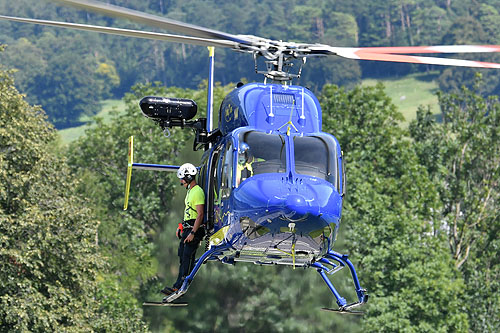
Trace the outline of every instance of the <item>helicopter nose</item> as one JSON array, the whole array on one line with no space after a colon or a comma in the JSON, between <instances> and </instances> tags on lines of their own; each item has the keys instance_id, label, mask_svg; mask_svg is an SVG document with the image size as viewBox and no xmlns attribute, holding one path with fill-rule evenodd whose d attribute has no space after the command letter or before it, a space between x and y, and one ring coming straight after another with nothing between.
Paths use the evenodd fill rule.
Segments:
<instances>
[{"instance_id":1,"label":"helicopter nose","mask_svg":"<svg viewBox=\"0 0 500 333\"><path fill-rule=\"evenodd\" d=\"M265 174L255 176L246 180L234 191L234 209L244 211L253 210L272 211L281 209L284 213L289 214L305 215L307 214L315 216L326 215L340 216L341 202L340 197L331 184L315 179L307 179L297 180L295 184L291 184L285 179L279 178L274 174Z\"/></svg>"},{"instance_id":2,"label":"helicopter nose","mask_svg":"<svg viewBox=\"0 0 500 333\"><path fill-rule=\"evenodd\" d=\"M236 208L243 209L251 208L254 209L272 209L281 208L287 212L301 215L310 214L317 216L321 214L329 205L328 199L329 193L321 190L322 186L312 186L304 184L300 188L288 185L285 180L267 175L261 177L257 177L249 179L242 184L237 190L235 194L235 199Z\"/></svg>"},{"instance_id":3,"label":"helicopter nose","mask_svg":"<svg viewBox=\"0 0 500 333\"><path fill-rule=\"evenodd\" d=\"M308 213L315 215L319 215L319 206L314 204L311 202L308 203L306 199L302 195L296 194L291 194L287 196L285 203L287 208L292 211L299 214L304 215Z\"/></svg>"}]
</instances>

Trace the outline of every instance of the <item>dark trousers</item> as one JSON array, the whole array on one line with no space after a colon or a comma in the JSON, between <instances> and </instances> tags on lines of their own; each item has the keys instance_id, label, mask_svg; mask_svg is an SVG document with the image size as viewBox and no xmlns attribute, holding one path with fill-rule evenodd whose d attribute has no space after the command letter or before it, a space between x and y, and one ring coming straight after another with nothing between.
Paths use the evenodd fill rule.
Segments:
<instances>
[{"instance_id":1,"label":"dark trousers","mask_svg":"<svg viewBox=\"0 0 500 333\"><path fill-rule=\"evenodd\" d=\"M184 243L184 241L190 233L192 229L188 228L183 231L178 250L178 254L180 262L179 272L177 280L173 286L175 288L180 289L185 277L189 275L194 267L194 263L195 259L196 251L204 235L204 228L199 228L195 234L194 239L190 242Z\"/></svg>"}]
</instances>

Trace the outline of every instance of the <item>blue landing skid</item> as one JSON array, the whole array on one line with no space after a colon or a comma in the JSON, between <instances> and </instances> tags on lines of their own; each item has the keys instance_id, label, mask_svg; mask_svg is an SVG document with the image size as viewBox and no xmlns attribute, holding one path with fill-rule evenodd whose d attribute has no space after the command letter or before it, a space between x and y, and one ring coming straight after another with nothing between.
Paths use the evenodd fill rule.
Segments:
<instances>
[{"instance_id":1,"label":"blue landing skid","mask_svg":"<svg viewBox=\"0 0 500 333\"><path fill-rule=\"evenodd\" d=\"M356 272L355 268L346 255L340 254L329 249L325 256L310 266L316 269L334 295L337 300L338 309L323 308L324 310L345 313L360 314L362 313L350 310L367 302L368 296L365 289L361 288ZM213 246L208 250L195 262L195 266L190 274L185 279L181 287L177 292L163 298L163 303L170 303L177 299L186 293L190 285L202 264L210 260L219 260L218 256L222 255L225 251L232 247L231 242L226 242L217 246ZM346 299L339 294L326 274L333 274L341 269L347 265L350 270L355 287L358 299L356 303L347 304Z\"/></svg>"},{"instance_id":2,"label":"blue landing skid","mask_svg":"<svg viewBox=\"0 0 500 333\"><path fill-rule=\"evenodd\" d=\"M188 289L190 284L201 267L202 263L203 264L209 260L216 260L219 258L216 256L223 254L224 251L232 247L230 243L224 243L217 246L213 246L203 254L200 258L195 261L195 265L193 269L190 274L185 278L183 283L180 289L176 292L170 295L163 298L163 303L170 303L172 302L186 293Z\"/></svg>"},{"instance_id":3,"label":"blue landing skid","mask_svg":"<svg viewBox=\"0 0 500 333\"><path fill-rule=\"evenodd\" d=\"M338 312L354 313L356 312L350 310L367 302L368 296L365 289L361 288L355 268L346 255L337 253L331 250L329 250L324 257L310 266L315 268L321 276L336 299L339 309L334 310L323 308L326 310ZM347 304L347 300L339 294L326 274L333 274L347 265L351 273L358 299L356 303Z\"/></svg>"}]
</instances>

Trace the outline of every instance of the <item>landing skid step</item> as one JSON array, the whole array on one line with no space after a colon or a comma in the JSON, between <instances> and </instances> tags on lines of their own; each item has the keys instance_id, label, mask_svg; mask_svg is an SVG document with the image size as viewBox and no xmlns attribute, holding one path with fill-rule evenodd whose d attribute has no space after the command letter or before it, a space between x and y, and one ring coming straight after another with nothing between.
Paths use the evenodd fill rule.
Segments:
<instances>
[{"instance_id":1,"label":"landing skid step","mask_svg":"<svg viewBox=\"0 0 500 333\"><path fill-rule=\"evenodd\" d=\"M364 315L364 312L362 311L357 311L342 309L323 308L322 308L322 310L326 311L335 312L341 314L361 315Z\"/></svg>"},{"instance_id":2,"label":"landing skid step","mask_svg":"<svg viewBox=\"0 0 500 333\"><path fill-rule=\"evenodd\" d=\"M161 302L151 301L147 301L143 303L143 306L159 306L174 307L178 307L187 306L188 304L189 303L171 302Z\"/></svg>"}]
</instances>

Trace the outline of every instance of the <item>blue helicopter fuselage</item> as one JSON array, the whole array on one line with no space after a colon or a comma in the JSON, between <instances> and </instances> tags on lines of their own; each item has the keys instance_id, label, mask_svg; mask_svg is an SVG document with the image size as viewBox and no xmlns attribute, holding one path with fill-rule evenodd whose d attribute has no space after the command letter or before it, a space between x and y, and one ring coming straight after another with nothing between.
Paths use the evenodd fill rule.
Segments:
<instances>
[{"instance_id":1,"label":"blue helicopter fuselage","mask_svg":"<svg viewBox=\"0 0 500 333\"><path fill-rule=\"evenodd\" d=\"M251 83L237 88L226 96L219 111L219 129L222 135L213 147L204 154L201 181L207 195L207 218L214 232L209 241L213 245L219 245L224 239L232 244L232 251L224 253L226 262L246 261L262 264L308 265L326 253L333 243L341 216L344 181L341 149L335 137L321 131L322 115L318 100L308 89L298 86L289 86L273 84Z\"/></svg>"}]
</instances>

